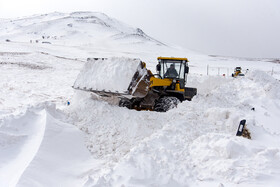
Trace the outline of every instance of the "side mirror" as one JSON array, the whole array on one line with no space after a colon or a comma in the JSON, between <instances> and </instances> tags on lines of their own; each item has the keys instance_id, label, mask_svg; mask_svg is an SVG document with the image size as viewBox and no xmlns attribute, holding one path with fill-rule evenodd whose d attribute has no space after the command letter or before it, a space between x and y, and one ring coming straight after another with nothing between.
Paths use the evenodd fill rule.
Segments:
<instances>
[{"instance_id":1,"label":"side mirror","mask_svg":"<svg viewBox=\"0 0 280 187\"><path fill-rule=\"evenodd\" d=\"M156 69L159 73L161 70L161 65L159 63L156 67Z\"/></svg>"},{"instance_id":2,"label":"side mirror","mask_svg":"<svg viewBox=\"0 0 280 187\"><path fill-rule=\"evenodd\" d=\"M189 67L187 65L185 68L185 73L187 73L188 75L189 71Z\"/></svg>"}]
</instances>

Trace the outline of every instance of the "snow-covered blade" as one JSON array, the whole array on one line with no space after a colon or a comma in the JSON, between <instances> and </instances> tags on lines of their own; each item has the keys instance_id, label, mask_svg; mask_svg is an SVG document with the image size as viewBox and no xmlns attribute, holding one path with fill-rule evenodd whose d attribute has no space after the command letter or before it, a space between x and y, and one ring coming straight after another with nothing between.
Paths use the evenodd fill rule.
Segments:
<instances>
[{"instance_id":1,"label":"snow-covered blade","mask_svg":"<svg viewBox=\"0 0 280 187\"><path fill-rule=\"evenodd\" d=\"M114 57L112 58L104 58L88 59L88 61L83 68L77 78L74 84L73 88L87 91L91 91L100 94L105 95L103 94L109 95L111 94L115 95L130 94L134 96L145 96L148 91L148 82L145 78L147 74L147 70L144 67L142 62L138 59L129 58L121 57ZM140 87L140 89L137 88Z\"/></svg>"}]
</instances>

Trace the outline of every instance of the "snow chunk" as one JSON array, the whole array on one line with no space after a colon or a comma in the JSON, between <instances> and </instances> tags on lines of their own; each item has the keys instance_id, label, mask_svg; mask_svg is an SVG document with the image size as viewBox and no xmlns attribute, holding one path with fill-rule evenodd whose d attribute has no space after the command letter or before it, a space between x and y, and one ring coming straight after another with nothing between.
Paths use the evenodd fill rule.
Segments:
<instances>
[{"instance_id":1,"label":"snow chunk","mask_svg":"<svg viewBox=\"0 0 280 187\"><path fill-rule=\"evenodd\" d=\"M194 141L190 147L190 152L193 164L197 171L199 180L208 180L220 178L224 180L230 181L238 184L247 181L259 179L269 179L269 177L277 179L275 174L274 174L279 166L280 156L280 150L277 148L267 148L266 146L262 146L253 141L242 138L224 134L212 133L208 133L208 134L201 136Z\"/></svg>"},{"instance_id":2,"label":"snow chunk","mask_svg":"<svg viewBox=\"0 0 280 187\"><path fill-rule=\"evenodd\" d=\"M259 84L260 85L260 89L261 87L267 95L268 96L273 99L278 98L276 99L280 99L280 84L279 80L276 79L270 75L263 71L257 70L250 72L249 76L248 74L249 79L253 80L254 82Z\"/></svg>"},{"instance_id":3,"label":"snow chunk","mask_svg":"<svg viewBox=\"0 0 280 187\"><path fill-rule=\"evenodd\" d=\"M88 61L83 68L77 78L74 84L74 88L83 88L96 90L103 91L121 92L122 93L126 91L131 81L133 76L137 69L140 63L140 59L127 58L123 57L113 57L113 58L93 60Z\"/></svg>"}]
</instances>

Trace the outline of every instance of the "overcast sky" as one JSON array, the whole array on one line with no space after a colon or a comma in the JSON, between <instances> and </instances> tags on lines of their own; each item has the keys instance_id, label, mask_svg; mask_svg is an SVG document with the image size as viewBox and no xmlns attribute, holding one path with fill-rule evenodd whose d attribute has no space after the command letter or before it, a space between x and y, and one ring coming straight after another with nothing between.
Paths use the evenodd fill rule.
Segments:
<instances>
[{"instance_id":1,"label":"overcast sky","mask_svg":"<svg viewBox=\"0 0 280 187\"><path fill-rule=\"evenodd\" d=\"M149 35L159 40L170 44L174 44L206 53L232 56L255 57L280 57L280 0L74 0L0 0L0 17L3 18L17 17L51 12L56 11L62 12L83 11L94 11L103 12L110 16L115 18L132 26L140 28Z\"/></svg>"}]
</instances>

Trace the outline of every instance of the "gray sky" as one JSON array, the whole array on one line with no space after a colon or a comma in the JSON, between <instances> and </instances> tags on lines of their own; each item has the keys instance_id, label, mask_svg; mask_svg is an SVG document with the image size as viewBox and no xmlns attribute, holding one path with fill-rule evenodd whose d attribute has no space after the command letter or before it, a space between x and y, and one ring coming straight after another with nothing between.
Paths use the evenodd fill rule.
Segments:
<instances>
[{"instance_id":1,"label":"gray sky","mask_svg":"<svg viewBox=\"0 0 280 187\"><path fill-rule=\"evenodd\" d=\"M0 0L0 17L5 18L32 15L57 11L61 12L82 11L96 11L103 12L112 17L136 27L143 29L147 34L161 41L168 43L182 46L209 54L216 54L232 56L255 57L280 57L280 0L140 0L80 0L76 1L72 0Z\"/></svg>"}]
</instances>

